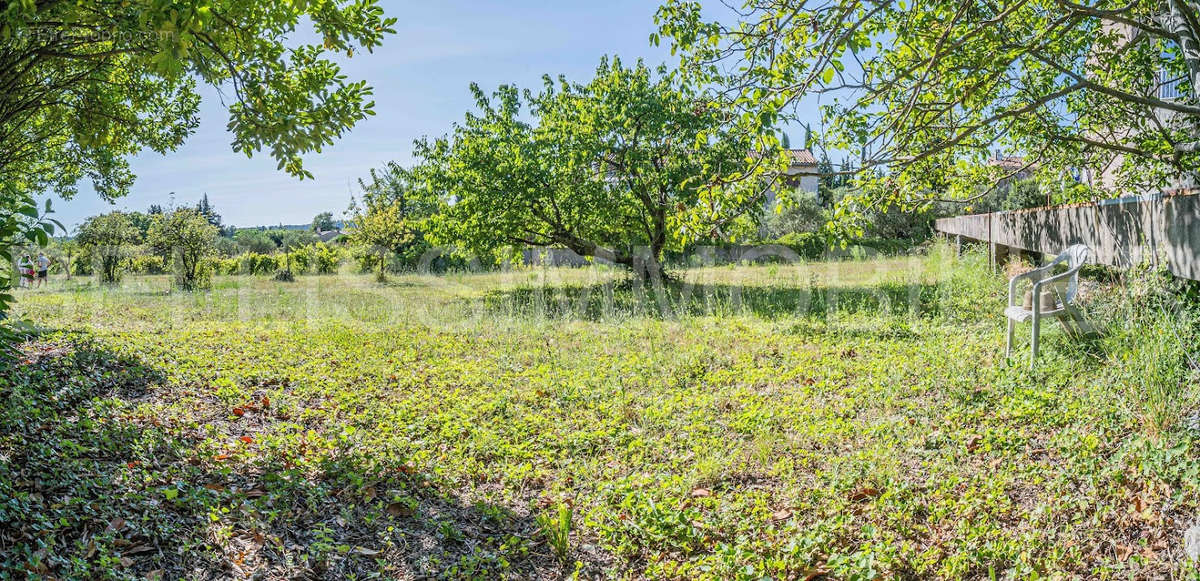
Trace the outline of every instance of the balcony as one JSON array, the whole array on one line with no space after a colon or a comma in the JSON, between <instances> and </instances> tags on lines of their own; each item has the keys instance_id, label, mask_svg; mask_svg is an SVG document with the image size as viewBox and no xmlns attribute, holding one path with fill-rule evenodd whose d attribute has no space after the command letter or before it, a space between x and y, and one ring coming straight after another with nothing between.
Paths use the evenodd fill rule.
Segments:
<instances>
[{"instance_id":1,"label":"balcony","mask_svg":"<svg viewBox=\"0 0 1200 581\"><path fill-rule=\"evenodd\" d=\"M1160 99L1167 100L1177 100L1182 99L1188 96L1190 92L1186 75L1182 75L1177 77L1160 81L1157 88L1157 94ZM1164 75L1160 73L1158 78L1162 79Z\"/></svg>"}]
</instances>

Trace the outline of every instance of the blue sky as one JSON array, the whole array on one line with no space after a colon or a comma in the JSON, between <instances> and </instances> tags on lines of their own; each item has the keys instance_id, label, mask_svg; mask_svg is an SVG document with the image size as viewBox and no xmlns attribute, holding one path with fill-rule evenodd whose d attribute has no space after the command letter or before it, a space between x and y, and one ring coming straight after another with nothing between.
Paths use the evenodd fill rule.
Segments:
<instances>
[{"instance_id":1,"label":"blue sky","mask_svg":"<svg viewBox=\"0 0 1200 581\"><path fill-rule=\"evenodd\" d=\"M231 150L225 126L228 117L214 90L205 89L199 128L181 148L164 156L149 151L132 160L138 179L130 194L111 205L97 198L85 183L73 201L55 201L56 217L71 228L89 216L114 209L144 210L151 203L170 204L193 205L205 192L227 224L246 226L267 224L308 223L317 212L343 213L360 177L391 159L406 164L411 160L411 141L424 135L442 135L474 105L467 86L475 81L488 90L506 82L536 88L543 74L564 74L573 80L588 80L603 55L617 55L628 62L640 57L652 64L677 62L666 47L652 47L647 39L654 29L653 16L658 4L653 0L609 0L604 2L511 0L440 0L433 2L382 0L386 13L399 19L395 31L374 54L359 54L343 61L343 69L352 79L365 78L375 89L376 115L359 124L333 147L305 159L316 179L300 181L276 170L274 161L265 151L250 159Z\"/></svg>"}]
</instances>

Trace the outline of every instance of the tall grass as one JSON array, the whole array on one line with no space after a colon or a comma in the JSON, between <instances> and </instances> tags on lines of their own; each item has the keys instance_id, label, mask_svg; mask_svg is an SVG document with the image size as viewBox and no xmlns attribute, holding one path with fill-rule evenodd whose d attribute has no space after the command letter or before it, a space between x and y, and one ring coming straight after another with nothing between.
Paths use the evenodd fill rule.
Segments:
<instances>
[{"instance_id":1,"label":"tall grass","mask_svg":"<svg viewBox=\"0 0 1200 581\"><path fill-rule=\"evenodd\" d=\"M1114 287L1098 301L1102 307L1097 309L1103 323L1104 349L1108 356L1114 385L1123 391L1120 395L1129 413L1140 422L1146 435L1158 439L1180 426L1183 418L1200 404L1200 394L1197 389L1197 347L1200 343L1199 313L1194 302L1186 296L1184 284L1163 270L1144 264L1130 270L1120 285Z\"/></svg>"}]
</instances>

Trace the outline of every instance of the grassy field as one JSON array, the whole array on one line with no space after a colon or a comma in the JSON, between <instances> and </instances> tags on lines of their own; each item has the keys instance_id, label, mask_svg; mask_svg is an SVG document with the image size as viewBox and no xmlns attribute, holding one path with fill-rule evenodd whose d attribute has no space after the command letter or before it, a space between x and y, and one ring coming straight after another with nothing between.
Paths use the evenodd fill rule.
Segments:
<instances>
[{"instance_id":1,"label":"grassy field","mask_svg":"<svg viewBox=\"0 0 1200 581\"><path fill-rule=\"evenodd\" d=\"M20 294L18 310L45 329L0 380L0 576L60 578L501 578L810 579L1046 577L1129 578L1196 576L1183 554L1183 533L1200 511L1200 441L1188 422L1196 400L1192 380L1169 381L1183 367L1171 352L1127 350L1138 332L1120 326L1112 290L1092 289L1088 311L1105 336L1078 346L1048 325L1039 367L1004 359L1002 309L1007 285L975 254L958 259L937 248L928 257L689 270L681 286L649 293L604 270L527 270L503 273L395 277L385 286L366 276L303 277L291 285L253 277L220 278L208 294L169 293L166 278L138 278L109 290L78 281Z\"/></svg>"}]
</instances>

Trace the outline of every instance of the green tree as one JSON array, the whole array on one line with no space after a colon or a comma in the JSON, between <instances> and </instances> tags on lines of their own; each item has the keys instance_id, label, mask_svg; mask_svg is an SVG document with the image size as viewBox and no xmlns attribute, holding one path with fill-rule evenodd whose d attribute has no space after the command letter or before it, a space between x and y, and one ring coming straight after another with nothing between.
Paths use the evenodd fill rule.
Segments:
<instances>
[{"instance_id":1,"label":"green tree","mask_svg":"<svg viewBox=\"0 0 1200 581\"><path fill-rule=\"evenodd\" d=\"M183 290L195 290L207 287L211 273L206 270L204 260L213 253L219 230L196 210L191 208L180 208L169 214L156 215L148 235L148 243L161 255L170 256L177 287Z\"/></svg>"},{"instance_id":2,"label":"green tree","mask_svg":"<svg viewBox=\"0 0 1200 581\"><path fill-rule=\"evenodd\" d=\"M136 244L143 244L153 219L152 214L133 211L126 214L130 222L138 231Z\"/></svg>"},{"instance_id":3,"label":"green tree","mask_svg":"<svg viewBox=\"0 0 1200 581\"><path fill-rule=\"evenodd\" d=\"M326 232L336 230L332 213L330 212L323 212L316 215L313 220L311 228L313 232Z\"/></svg>"},{"instance_id":4,"label":"green tree","mask_svg":"<svg viewBox=\"0 0 1200 581\"><path fill-rule=\"evenodd\" d=\"M311 0L299 3L270 0L224 0L99 2L66 0L8 1L0 13L0 157L0 216L10 216L32 206L32 192L51 192L70 198L85 177L102 198L111 199L126 193L134 180L127 159L145 148L161 153L177 148L198 125L200 83L228 90L229 130L234 150L249 156L267 149L283 170L298 177L312 177L302 164L303 154L320 150L374 111L370 86L347 78L329 55L349 55L378 46L396 20L385 17L376 0ZM319 40L314 43L299 42L295 30L310 25ZM8 255L13 236L0 231L0 253ZM10 286L10 277L0 275L0 293Z\"/></svg>"},{"instance_id":5,"label":"green tree","mask_svg":"<svg viewBox=\"0 0 1200 581\"><path fill-rule=\"evenodd\" d=\"M313 232L330 232L336 228L334 221L334 212L328 211L324 211L312 218L312 228Z\"/></svg>"},{"instance_id":6,"label":"green tree","mask_svg":"<svg viewBox=\"0 0 1200 581\"><path fill-rule=\"evenodd\" d=\"M23 240L45 247L56 228L66 231L61 224L48 216L52 213L51 202L47 199L44 209L40 209L34 200L26 194L16 191L12 185L0 183L0 199L7 195L12 203L8 205L0 204L0 259L11 265L17 257L13 249ZM6 319L8 308L15 299L9 291L13 287L15 268L0 268L0 320ZM3 344L16 337L7 326L0 325L0 357L10 355L9 350L3 348Z\"/></svg>"},{"instance_id":7,"label":"green tree","mask_svg":"<svg viewBox=\"0 0 1200 581\"><path fill-rule=\"evenodd\" d=\"M739 93L751 116L792 118L800 105L820 95L824 146L832 150L864 151L856 178L862 187L854 205L864 208L925 206L939 197L964 201L979 194L979 184L1007 179L1003 170L985 164L989 151L997 147L1024 156L1045 178L1062 176L1068 171L1089 170L1093 176L1112 163L1117 180L1110 189L1076 188L1077 197L1092 198L1131 188L1161 187L1176 175L1195 176L1200 168L1200 106L1195 89L1200 78L1200 23L1194 3L1187 0L993 3L965 3L954 1L865 3L839 0L816 4L784 0L745 0L735 13L709 11L693 0L667 0L657 15L661 36L671 37L691 74Z\"/></svg>"},{"instance_id":8,"label":"green tree","mask_svg":"<svg viewBox=\"0 0 1200 581\"><path fill-rule=\"evenodd\" d=\"M480 253L511 245L561 245L587 257L600 257L629 268L641 276L658 277L664 250L681 248L688 241L723 235L723 228L750 210L760 208L768 187L746 178L750 166L781 164L776 134L750 134L730 125L733 117L725 105L661 68L656 74L640 62L633 68L605 59L591 82L582 85L546 78L542 92L525 91L523 106L517 87L503 86L489 99L476 85L472 87L479 111L471 114L446 138L419 143L415 154L423 163L413 171L446 205L436 221L435 235Z\"/></svg>"},{"instance_id":9,"label":"green tree","mask_svg":"<svg viewBox=\"0 0 1200 581\"><path fill-rule=\"evenodd\" d=\"M265 254L273 252L278 247L276 243L265 231L253 229L244 229L236 231L234 239L241 251Z\"/></svg>"},{"instance_id":10,"label":"green tree","mask_svg":"<svg viewBox=\"0 0 1200 581\"><path fill-rule=\"evenodd\" d=\"M196 208L199 214L203 216L210 224L217 227L219 231L223 228L221 216L217 213L209 201L207 194L205 193L197 204Z\"/></svg>"},{"instance_id":11,"label":"green tree","mask_svg":"<svg viewBox=\"0 0 1200 581\"><path fill-rule=\"evenodd\" d=\"M817 170L819 178L819 189L822 191L830 191L840 186L840 176L835 175L835 170L832 162L826 152L822 152L821 156L818 161Z\"/></svg>"},{"instance_id":12,"label":"green tree","mask_svg":"<svg viewBox=\"0 0 1200 581\"><path fill-rule=\"evenodd\" d=\"M134 245L139 243L139 232L127 212L115 211L88 218L79 228L76 240L81 248L85 250L94 262L93 271L97 274L100 284L115 284L120 281Z\"/></svg>"},{"instance_id":13,"label":"green tree","mask_svg":"<svg viewBox=\"0 0 1200 581\"><path fill-rule=\"evenodd\" d=\"M381 282L386 280L385 268L388 256L401 252L413 239L413 230L405 216L401 202L395 199L379 198L372 200L367 200L362 206L352 205L353 214L351 236L354 241L371 249L378 257L378 265L377 277Z\"/></svg>"}]
</instances>

